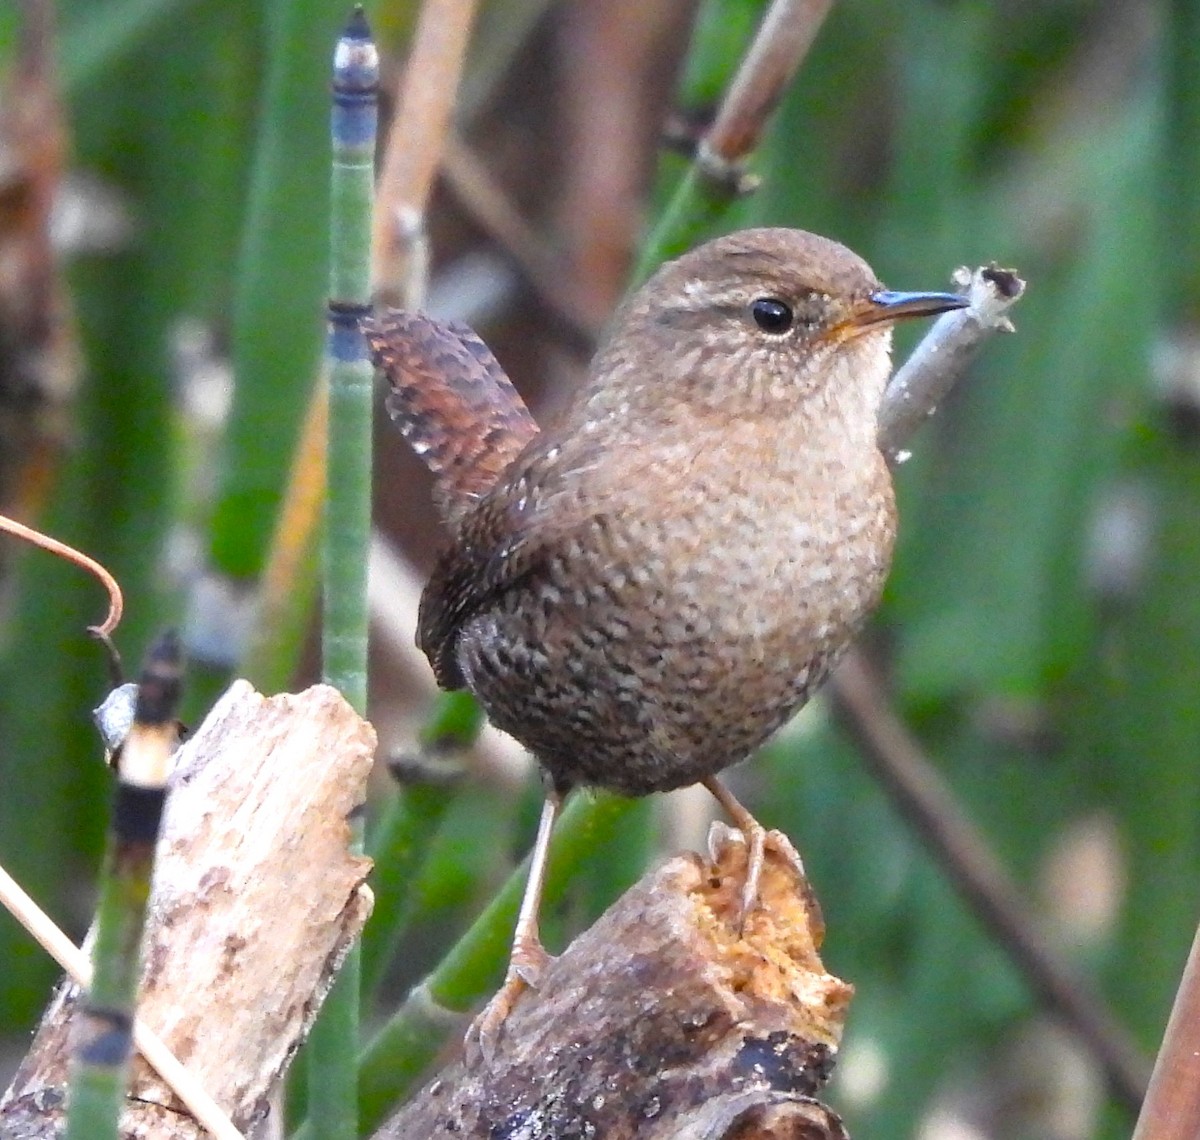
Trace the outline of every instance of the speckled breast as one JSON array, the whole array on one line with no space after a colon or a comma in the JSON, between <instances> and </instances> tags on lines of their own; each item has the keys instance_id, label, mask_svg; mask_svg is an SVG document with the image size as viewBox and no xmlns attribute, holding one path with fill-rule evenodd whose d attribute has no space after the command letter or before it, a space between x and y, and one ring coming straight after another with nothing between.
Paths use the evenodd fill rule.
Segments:
<instances>
[{"instance_id":1,"label":"speckled breast","mask_svg":"<svg viewBox=\"0 0 1200 1140\"><path fill-rule=\"evenodd\" d=\"M890 562L894 533L894 509L889 475L873 452L857 470L823 470L809 462L802 477L771 479L756 471L746 485L716 487L701 474L662 502L615 502L535 575L462 628L458 661L493 722L529 747L561 788L593 784L634 795L695 783L745 758L802 705L876 606Z\"/></svg>"}]
</instances>

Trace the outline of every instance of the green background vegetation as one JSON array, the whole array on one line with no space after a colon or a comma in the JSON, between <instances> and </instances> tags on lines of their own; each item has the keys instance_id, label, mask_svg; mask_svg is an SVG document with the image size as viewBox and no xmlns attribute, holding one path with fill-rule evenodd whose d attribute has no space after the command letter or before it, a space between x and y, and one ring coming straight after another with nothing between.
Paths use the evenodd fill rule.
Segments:
<instances>
[{"instance_id":1,"label":"green background vegetation","mask_svg":"<svg viewBox=\"0 0 1200 1140\"><path fill-rule=\"evenodd\" d=\"M844 0L836 5L755 163L764 186L736 210L736 224L792 224L837 236L862 253L895 288L941 287L953 266L992 260L1018 267L1031 286L1014 315L1020 334L990 344L981 365L917 440L899 476L903 534L885 605L870 636L904 714L1059 937L1149 1053L1155 1047L1200 909L1200 361L1171 369L1172 350L1188 347L1200 298L1200 17L1194 4ZM128 613L117 640L133 663L156 629L184 618L188 581L177 573L181 528L190 527L211 567L243 581L260 571L318 360L326 269L328 56L346 7L338 0L73 0L59 11L58 58L73 171L117 194L132 230L116 248L72 258L65 270L85 365L39 519L46 530L102 559L124 585ZM1063 1092L1068 1066L1058 1045L1033 1080L1023 1069L1040 1023L1029 991L856 761L824 707L817 707L742 778L746 801L797 840L826 911L828 965L858 986L846 1050L858 1049L860 1078L835 1095L856 1135L911 1136L936 1102L974 1088L1008 1136L1051 1134L1041 1108ZM94 584L43 554L6 549L0 652L0 860L74 932L83 928L109 793L88 713L107 689L102 658L81 632L102 610ZM490 793L466 788L452 807L421 882L401 986L426 970L486 899L498 856L510 857L529 835L534 795L503 813ZM554 192L553 156L536 139L552 129L555 89L541 69L573 7L547 8L489 100L520 106L531 166ZM215 452L180 401L173 347L184 321L210 328L233 362L237 389L221 446ZM0 916L0 1022L15 1061L56 972L7 916ZM635 876L656 835L641 812L579 881L568 921L584 921ZM1047 886L1047 867L1081 834L1100 836L1068 879L1095 902L1113 880L1119 907L1087 929ZM481 72L528 7L523 0L490 0L472 54ZM1128 1130L1127 1120L1089 1101L1086 1078L1066 1099L1091 1108L1061 1135ZM387 52L398 57L414 12L401 5L368 6ZM193 667L192 722L229 674L212 660ZM10 67L17 51L15 12L0 13L0 56ZM712 0L720 27L746 24L739 0ZM715 49L726 75L743 42L733 33ZM292 659L273 667L304 682L313 672ZM450 220L448 240L462 248L477 240ZM699 102L708 78L691 70L685 80Z\"/></svg>"}]
</instances>

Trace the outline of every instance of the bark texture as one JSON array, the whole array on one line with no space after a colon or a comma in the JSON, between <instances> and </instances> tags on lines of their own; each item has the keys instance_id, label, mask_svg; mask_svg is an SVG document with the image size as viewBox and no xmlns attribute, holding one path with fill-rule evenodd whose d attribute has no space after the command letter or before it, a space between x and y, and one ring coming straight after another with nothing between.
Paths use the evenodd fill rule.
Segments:
<instances>
[{"instance_id":1,"label":"bark texture","mask_svg":"<svg viewBox=\"0 0 1200 1140\"><path fill-rule=\"evenodd\" d=\"M497 1140L634 1140L831 1140L845 1136L839 1118L814 1098L831 1071L852 987L827 973L817 953L824 932L819 907L806 880L782 844L769 839L759 907L750 915L740 936L735 925L747 855L743 843L718 829L713 861L691 854L675 858L635 886L546 970L537 990L524 995L507 1022L490 1062L477 1056L452 1064L375 1134L377 1140L433 1140L445 1137Z\"/></svg>"}]
</instances>

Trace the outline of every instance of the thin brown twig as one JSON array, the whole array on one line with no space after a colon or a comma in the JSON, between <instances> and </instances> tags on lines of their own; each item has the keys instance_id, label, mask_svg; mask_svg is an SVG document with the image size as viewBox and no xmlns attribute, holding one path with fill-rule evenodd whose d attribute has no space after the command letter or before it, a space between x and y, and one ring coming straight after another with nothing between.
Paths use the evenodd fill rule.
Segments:
<instances>
[{"instance_id":1,"label":"thin brown twig","mask_svg":"<svg viewBox=\"0 0 1200 1140\"><path fill-rule=\"evenodd\" d=\"M1122 1026L1045 941L1018 890L905 725L889 705L886 692L867 666L860 650L849 651L831 683L835 699L845 725L876 778L931 851L973 911L1000 942L1037 994L1077 1035L1100 1064L1115 1095L1129 1108L1136 1112L1146 1087L1148 1065Z\"/></svg>"},{"instance_id":2,"label":"thin brown twig","mask_svg":"<svg viewBox=\"0 0 1200 1140\"><path fill-rule=\"evenodd\" d=\"M753 188L742 168L743 163L756 147L769 117L807 54L832 4L832 0L773 0L709 130L700 144L697 159L706 176L741 193Z\"/></svg>"},{"instance_id":3,"label":"thin brown twig","mask_svg":"<svg viewBox=\"0 0 1200 1140\"><path fill-rule=\"evenodd\" d=\"M118 583L111 573L95 560L69 545L5 516L0 515L0 529L61 557L89 572L101 582L109 596L109 608L105 619L99 626L87 626L88 632L112 648L110 638L120 621L123 613L123 596Z\"/></svg>"},{"instance_id":4,"label":"thin brown twig","mask_svg":"<svg viewBox=\"0 0 1200 1140\"><path fill-rule=\"evenodd\" d=\"M1192 945L1133 1135L1133 1140L1193 1140L1200 1132L1200 929Z\"/></svg>"},{"instance_id":5,"label":"thin brown twig","mask_svg":"<svg viewBox=\"0 0 1200 1140\"><path fill-rule=\"evenodd\" d=\"M153 1031L142 1022L134 1020L133 1034L138 1050L199 1122L218 1140L243 1140L242 1134L233 1125L226 1114ZM0 902L63 969L82 990L91 985L92 965L88 958L0 865Z\"/></svg>"},{"instance_id":6,"label":"thin brown twig","mask_svg":"<svg viewBox=\"0 0 1200 1140\"><path fill-rule=\"evenodd\" d=\"M373 279L376 292L389 303L403 306L416 286L413 264L423 249L425 209L441 159L444 137L450 122L476 5L475 0L429 0L422 4L387 143L383 169L378 185L372 237Z\"/></svg>"},{"instance_id":7,"label":"thin brown twig","mask_svg":"<svg viewBox=\"0 0 1200 1140\"><path fill-rule=\"evenodd\" d=\"M442 170L447 184L465 209L513 261L542 304L564 333L570 347L590 357L595 347L598 331L588 320L573 295L567 267L556 257L536 231L522 216L468 143L451 130L445 139Z\"/></svg>"}]
</instances>

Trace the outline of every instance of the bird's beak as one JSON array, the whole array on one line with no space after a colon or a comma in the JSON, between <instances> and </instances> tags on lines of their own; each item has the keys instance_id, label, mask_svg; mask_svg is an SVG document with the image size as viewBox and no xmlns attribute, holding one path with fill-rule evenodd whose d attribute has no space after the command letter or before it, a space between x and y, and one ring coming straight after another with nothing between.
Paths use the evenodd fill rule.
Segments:
<instances>
[{"instance_id":1,"label":"bird's beak","mask_svg":"<svg viewBox=\"0 0 1200 1140\"><path fill-rule=\"evenodd\" d=\"M967 307L970 302L965 296L943 292L910 292L879 290L856 303L844 323L848 333L901 319L936 315L951 310Z\"/></svg>"}]
</instances>

